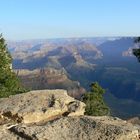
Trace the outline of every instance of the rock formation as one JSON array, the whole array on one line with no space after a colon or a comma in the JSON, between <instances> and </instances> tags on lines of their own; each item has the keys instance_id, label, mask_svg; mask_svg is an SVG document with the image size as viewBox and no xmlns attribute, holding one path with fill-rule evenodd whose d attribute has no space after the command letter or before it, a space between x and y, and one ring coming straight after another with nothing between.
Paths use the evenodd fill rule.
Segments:
<instances>
[{"instance_id":1,"label":"rock formation","mask_svg":"<svg viewBox=\"0 0 140 140\"><path fill-rule=\"evenodd\" d=\"M41 68L43 69L27 70L28 69L15 70L15 71L21 82L23 86L23 87L28 88L34 90L51 89L63 89L67 90L69 95L75 98L80 99L81 97L86 91L83 87L81 87L80 83L77 81L73 81L70 79L69 78L67 72L66 73L65 69L60 69L60 70L52 68Z\"/></svg>"},{"instance_id":2,"label":"rock formation","mask_svg":"<svg viewBox=\"0 0 140 140\"><path fill-rule=\"evenodd\" d=\"M136 117L134 117L127 120L129 122L133 124L140 125L140 116Z\"/></svg>"},{"instance_id":3,"label":"rock formation","mask_svg":"<svg viewBox=\"0 0 140 140\"><path fill-rule=\"evenodd\" d=\"M11 96L8 98L4 98L0 99L0 140L138 140L138 128L130 123L127 122L120 119L107 116L100 117L96 117L84 116L85 104L67 95L67 92L64 90L44 90L42 91L32 91L27 93Z\"/></svg>"}]
</instances>

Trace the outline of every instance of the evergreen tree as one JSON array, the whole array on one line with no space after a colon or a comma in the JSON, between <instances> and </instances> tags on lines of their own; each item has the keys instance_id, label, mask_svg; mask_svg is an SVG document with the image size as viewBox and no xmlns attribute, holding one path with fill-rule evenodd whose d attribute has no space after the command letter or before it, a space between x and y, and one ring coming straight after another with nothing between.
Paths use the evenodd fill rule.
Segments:
<instances>
[{"instance_id":1,"label":"evergreen tree","mask_svg":"<svg viewBox=\"0 0 140 140\"><path fill-rule=\"evenodd\" d=\"M135 49L133 49L133 53L137 58L140 63L140 46L139 44L139 48ZM140 43L140 37L139 37L135 39L135 43Z\"/></svg>"},{"instance_id":2,"label":"evergreen tree","mask_svg":"<svg viewBox=\"0 0 140 140\"><path fill-rule=\"evenodd\" d=\"M96 81L94 84L93 82L90 86L91 89L90 92L86 93L83 98L84 103L85 101L86 106L86 110L85 114L88 115L99 116L108 115L110 114L110 110L109 109L105 103L103 99L103 95L105 92L104 88L103 90L102 88Z\"/></svg>"},{"instance_id":3,"label":"evergreen tree","mask_svg":"<svg viewBox=\"0 0 140 140\"><path fill-rule=\"evenodd\" d=\"M21 88L19 81L15 74L12 70L11 68L12 62L12 58L9 52L8 51L7 46L3 37L2 36L1 34L0 36L0 97L7 97L7 96L19 93L24 92L24 89Z\"/></svg>"}]
</instances>

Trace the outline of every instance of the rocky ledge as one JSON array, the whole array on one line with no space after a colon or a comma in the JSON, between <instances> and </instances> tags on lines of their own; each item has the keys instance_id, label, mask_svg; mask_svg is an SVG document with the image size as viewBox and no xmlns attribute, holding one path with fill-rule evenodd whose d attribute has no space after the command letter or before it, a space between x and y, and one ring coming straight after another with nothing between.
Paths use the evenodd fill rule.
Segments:
<instances>
[{"instance_id":1,"label":"rocky ledge","mask_svg":"<svg viewBox=\"0 0 140 140\"><path fill-rule=\"evenodd\" d=\"M120 119L107 116L100 117L96 117L84 116L85 104L67 95L67 92L64 90L44 90L42 91L33 91L23 94L16 95L6 98L0 99L0 140L138 140L138 128L130 123Z\"/></svg>"}]
</instances>

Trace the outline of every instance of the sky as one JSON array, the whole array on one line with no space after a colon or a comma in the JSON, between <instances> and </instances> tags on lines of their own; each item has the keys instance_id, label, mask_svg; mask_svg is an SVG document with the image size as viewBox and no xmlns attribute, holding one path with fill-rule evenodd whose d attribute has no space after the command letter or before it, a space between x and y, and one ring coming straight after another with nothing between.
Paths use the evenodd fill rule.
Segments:
<instances>
[{"instance_id":1,"label":"sky","mask_svg":"<svg viewBox=\"0 0 140 140\"><path fill-rule=\"evenodd\" d=\"M54 38L59 38L80 37L87 37L110 36L136 36L140 35L140 0L0 0L0 31L6 39L15 40L33 39Z\"/></svg>"}]
</instances>

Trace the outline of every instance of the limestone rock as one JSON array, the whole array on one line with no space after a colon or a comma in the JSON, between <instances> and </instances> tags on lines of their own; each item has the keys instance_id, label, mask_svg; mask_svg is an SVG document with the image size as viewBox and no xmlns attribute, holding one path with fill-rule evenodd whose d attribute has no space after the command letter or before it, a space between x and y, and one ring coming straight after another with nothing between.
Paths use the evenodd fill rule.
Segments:
<instances>
[{"instance_id":1,"label":"limestone rock","mask_svg":"<svg viewBox=\"0 0 140 140\"><path fill-rule=\"evenodd\" d=\"M8 125L7 127L4 125L0 125L0 140L21 140L19 136L14 134L15 133L12 133L7 129Z\"/></svg>"},{"instance_id":2,"label":"limestone rock","mask_svg":"<svg viewBox=\"0 0 140 140\"><path fill-rule=\"evenodd\" d=\"M118 119L110 117L95 117L82 116L78 117L63 117L59 119L52 121L45 123L47 124L41 125L35 125L29 126L22 124L16 126L9 129L9 132L17 135L22 137L23 138L27 138L33 140L138 140L138 132L137 128L130 124L125 121Z\"/></svg>"},{"instance_id":3,"label":"limestone rock","mask_svg":"<svg viewBox=\"0 0 140 140\"><path fill-rule=\"evenodd\" d=\"M139 140L138 132L139 128L126 121L116 118L107 116L99 117L91 117L83 115L85 110L85 104L67 95L67 92L64 90L45 90L41 91L33 91L23 94L15 95L8 98L4 98L0 99L0 140Z\"/></svg>"},{"instance_id":4,"label":"limestone rock","mask_svg":"<svg viewBox=\"0 0 140 140\"><path fill-rule=\"evenodd\" d=\"M67 95L67 91L63 90L41 90L39 91L32 91L27 93L11 96L8 98L4 98L0 99L0 114L1 118L5 118L21 123L19 122L28 123L36 123L42 121L47 121L52 120L56 118L58 118L62 116L66 116L83 115L85 110L85 104Z\"/></svg>"}]
</instances>

